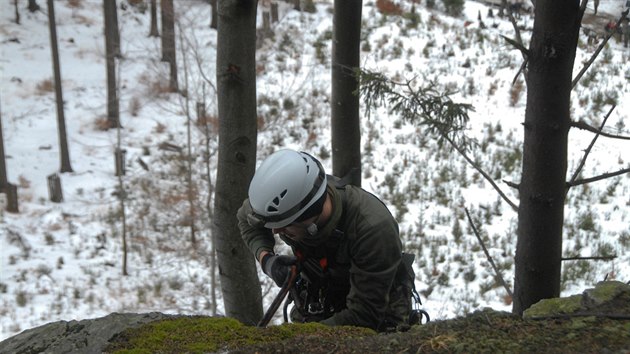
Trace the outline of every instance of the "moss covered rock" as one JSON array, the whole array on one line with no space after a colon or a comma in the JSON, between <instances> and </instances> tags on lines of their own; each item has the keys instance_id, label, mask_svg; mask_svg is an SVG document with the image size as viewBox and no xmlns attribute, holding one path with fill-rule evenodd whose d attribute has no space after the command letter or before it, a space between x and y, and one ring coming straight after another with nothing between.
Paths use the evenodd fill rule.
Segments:
<instances>
[{"instance_id":1,"label":"moss covered rock","mask_svg":"<svg viewBox=\"0 0 630 354\"><path fill-rule=\"evenodd\" d=\"M617 281L604 281L596 284L595 288L585 290L582 294L575 295L564 298L545 299L533 305L524 312L524 318L531 319L563 316L564 315L588 315L601 316L610 315L614 317L618 315L630 315L630 285Z\"/></svg>"}]
</instances>

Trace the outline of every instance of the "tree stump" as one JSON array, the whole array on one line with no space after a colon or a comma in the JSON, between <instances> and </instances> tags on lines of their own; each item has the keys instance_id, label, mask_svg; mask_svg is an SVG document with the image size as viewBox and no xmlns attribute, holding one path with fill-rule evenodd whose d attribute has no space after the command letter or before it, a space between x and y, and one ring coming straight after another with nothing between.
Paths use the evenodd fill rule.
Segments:
<instances>
[{"instance_id":1,"label":"tree stump","mask_svg":"<svg viewBox=\"0 0 630 354\"><path fill-rule=\"evenodd\" d=\"M57 173L47 176L48 185L49 197L52 202L59 203L63 201L63 196L60 178Z\"/></svg>"}]
</instances>

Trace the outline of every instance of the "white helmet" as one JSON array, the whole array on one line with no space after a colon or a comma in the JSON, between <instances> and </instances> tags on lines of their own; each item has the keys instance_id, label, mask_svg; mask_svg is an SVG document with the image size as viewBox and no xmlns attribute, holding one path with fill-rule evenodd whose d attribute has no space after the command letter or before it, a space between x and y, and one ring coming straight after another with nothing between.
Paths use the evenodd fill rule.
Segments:
<instances>
[{"instance_id":1,"label":"white helmet","mask_svg":"<svg viewBox=\"0 0 630 354\"><path fill-rule=\"evenodd\" d=\"M320 162L309 154L288 149L284 149L271 154L258 168L250 184L248 193L253 212L248 218L251 225L255 224L269 228L281 228L290 224L300 217L307 209L320 200L326 189L326 175Z\"/></svg>"}]
</instances>

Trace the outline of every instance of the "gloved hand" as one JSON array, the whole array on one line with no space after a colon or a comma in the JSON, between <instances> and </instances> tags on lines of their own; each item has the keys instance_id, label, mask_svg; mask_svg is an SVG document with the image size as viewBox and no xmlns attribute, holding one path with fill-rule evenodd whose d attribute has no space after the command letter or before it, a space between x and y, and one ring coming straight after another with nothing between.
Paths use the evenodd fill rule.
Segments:
<instances>
[{"instance_id":1,"label":"gloved hand","mask_svg":"<svg viewBox=\"0 0 630 354\"><path fill-rule=\"evenodd\" d=\"M291 266L297 264L297 258L294 256L280 255L276 255L269 253L264 256L261 262L261 265L264 273L273 279L276 284L281 287L289 275Z\"/></svg>"}]
</instances>

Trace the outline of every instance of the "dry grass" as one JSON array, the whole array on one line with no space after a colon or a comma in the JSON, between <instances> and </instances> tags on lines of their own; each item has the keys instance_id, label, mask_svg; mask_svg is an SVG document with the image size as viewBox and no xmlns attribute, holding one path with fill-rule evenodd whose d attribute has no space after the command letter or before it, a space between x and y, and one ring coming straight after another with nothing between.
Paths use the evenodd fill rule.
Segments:
<instances>
[{"instance_id":1,"label":"dry grass","mask_svg":"<svg viewBox=\"0 0 630 354\"><path fill-rule=\"evenodd\" d=\"M54 91L54 84L52 80L53 79L45 79L37 84L36 87L36 94L41 96L46 95Z\"/></svg>"}]
</instances>

